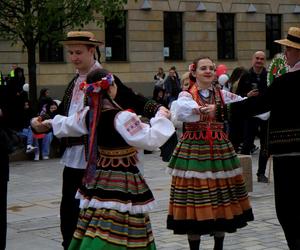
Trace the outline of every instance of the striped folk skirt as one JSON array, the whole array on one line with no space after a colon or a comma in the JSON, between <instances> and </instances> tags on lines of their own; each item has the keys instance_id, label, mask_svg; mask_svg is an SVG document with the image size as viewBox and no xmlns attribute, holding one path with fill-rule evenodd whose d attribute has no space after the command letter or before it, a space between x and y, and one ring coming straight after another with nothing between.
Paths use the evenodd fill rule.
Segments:
<instances>
[{"instance_id":1,"label":"striped folk skirt","mask_svg":"<svg viewBox=\"0 0 300 250\"><path fill-rule=\"evenodd\" d=\"M239 160L231 144L223 130L223 125L220 123L193 123L184 125L186 130L180 139L171 159L168 166L168 171L172 176L167 224L167 228L173 230L175 234L211 234L218 231L231 233L247 225L247 222L254 219L245 185Z\"/></svg>"},{"instance_id":2,"label":"striped folk skirt","mask_svg":"<svg viewBox=\"0 0 300 250\"><path fill-rule=\"evenodd\" d=\"M96 173L95 184L90 184L78 192L76 197L80 199L81 210L75 234L68 250L123 250L127 249L140 250L156 250L148 212L153 209L155 200L152 193L138 169L135 165L136 161L136 151L132 152L116 150L115 155L113 150L110 150L105 157L100 158ZM104 155L105 151L100 153ZM125 155L120 154L122 151Z\"/></svg>"}]
</instances>

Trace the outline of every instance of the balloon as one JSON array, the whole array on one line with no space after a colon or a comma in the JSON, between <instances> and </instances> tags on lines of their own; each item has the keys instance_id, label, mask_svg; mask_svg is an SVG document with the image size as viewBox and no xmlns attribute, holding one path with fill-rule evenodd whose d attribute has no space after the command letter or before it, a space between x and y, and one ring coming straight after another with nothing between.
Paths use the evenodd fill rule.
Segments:
<instances>
[{"instance_id":1,"label":"balloon","mask_svg":"<svg viewBox=\"0 0 300 250\"><path fill-rule=\"evenodd\" d=\"M28 92L29 90L29 84L27 83L26 82L23 86L23 91Z\"/></svg>"},{"instance_id":2,"label":"balloon","mask_svg":"<svg viewBox=\"0 0 300 250\"><path fill-rule=\"evenodd\" d=\"M227 74L222 74L218 77L218 81L220 85L224 86L224 85L229 79L229 78Z\"/></svg>"},{"instance_id":3,"label":"balloon","mask_svg":"<svg viewBox=\"0 0 300 250\"><path fill-rule=\"evenodd\" d=\"M223 74L226 74L227 72L227 66L223 64L221 64L217 66L216 70L216 74L218 77Z\"/></svg>"}]
</instances>

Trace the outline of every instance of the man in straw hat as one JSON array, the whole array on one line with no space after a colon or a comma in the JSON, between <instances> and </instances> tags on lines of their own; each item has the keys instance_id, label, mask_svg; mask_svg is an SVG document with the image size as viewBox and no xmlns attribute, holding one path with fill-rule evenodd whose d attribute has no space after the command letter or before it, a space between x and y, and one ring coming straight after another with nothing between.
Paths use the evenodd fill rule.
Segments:
<instances>
[{"instance_id":1,"label":"man in straw hat","mask_svg":"<svg viewBox=\"0 0 300 250\"><path fill-rule=\"evenodd\" d=\"M268 133L268 148L269 152L273 157L273 164L275 199L275 206L278 219L283 229L289 248L293 250L300 250L300 232L299 228L300 222L300 204L298 199L300 188L299 175L300 177L300 123L297 111L299 106L300 88L299 80L300 78L300 28L296 27L290 27L286 39L276 40L275 42L285 46L285 55L290 68L288 73L282 75L274 79L272 83L267 89L265 95L249 98L241 103L241 115L245 114L250 115L271 111L270 113Z\"/></svg>"},{"instance_id":2,"label":"man in straw hat","mask_svg":"<svg viewBox=\"0 0 300 250\"><path fill-rule=\"evenodd\" d=\"M297 108L299 104L300 86L299 82L300 76L300 27L290 27L286 39L278 40L274 42L285 46L285 55L290 68L289 72L275 79L270 88L275 89L269 95L274 94L271 99L275 102L271 104L270 129L270 133L274 132L276 137L280 137L278 145L275 142L274 147L277 146L278 150L273 153L273 163L275 195L275 204L278 219L283 229L289 248L295 250L300 250L300 232L299 228L300 222L300 205L297 198L299 196L300 186L299 178L300 174L300 123L296 113ZM270 143L275 140L270 139Z\"/></svg>"},{"instance_id":3,"label":"man in straw hat","mask_svg":"<svg viewBox=\"0 0 300 250\"><path fill-rule=\"evenodd\" d=\"M79 200L74 199L78 188L81 184L85 169L87 164L86 160L87 136L76 137L76 129L81 129L76 127L76 122L81 123L85 123L85 119L88 109L84 96L84 92L80 90L79 85L85 80L88 73L96 69L102 68L99 62L94 59L94 56L102 42L98 41L92 32L84 31L71 31L67 33L67 38L61 42L66 47L70 60L76 69L76 75L68 85L59 108L60 115L56 116L53 120L47 120L42 123L40 118L33 119L32 124L33 128L40 132L43 130L49 130L49 127L53 127L55 136L62 138L62 144L65 149L61 161L64 165L62 191L62 197L60 209L61 229L63 240L62 246L67 250L75 230L79 213ZM78 121L72 123L74 116ZM45 116L42 120L47 119Z\"/></svg>"}]
</instances>

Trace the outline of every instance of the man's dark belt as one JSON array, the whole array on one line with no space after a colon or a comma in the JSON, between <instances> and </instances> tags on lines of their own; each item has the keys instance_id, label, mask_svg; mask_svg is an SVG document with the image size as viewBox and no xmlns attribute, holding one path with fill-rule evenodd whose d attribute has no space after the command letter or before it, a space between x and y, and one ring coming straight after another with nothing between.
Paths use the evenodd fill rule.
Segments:
<instances>
[{"instance_id":1,"label":"man's dark belt","mask_svg":"<svg viewBox=\"0 0 300 250\"><path fill-rule=\"evenodd\" d=\"M82 137L67 137L62 139L65 146L68 147L80 145L85 145L85 136L80 136Z\"/></svg>"}]
</instances>

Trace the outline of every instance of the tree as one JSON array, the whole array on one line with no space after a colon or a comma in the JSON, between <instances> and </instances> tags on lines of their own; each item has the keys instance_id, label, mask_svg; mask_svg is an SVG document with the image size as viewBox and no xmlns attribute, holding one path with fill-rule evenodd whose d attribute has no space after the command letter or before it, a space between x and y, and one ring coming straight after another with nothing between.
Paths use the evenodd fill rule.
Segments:
<instances>
[{"instance_id":1,"label":"tree","mask_svg":"<svg viewBox=\"0 0 300 250\"><path fill-rule=\"evenodd\" d=\"M77 27L82 27L90 22L95 22L100 26L104 19L95 19L98 14L109 19L120 15L117 10L122 10L128 0L0 0L0 36L7 40L11 41L12 45L19 41L21 41L26 49L28 57L28 71L30 87L29 96L31 101L36 104L37 91L36 68L36 51L38 46L50 40L57 41L61 39L65 31Z\"/></svg>"}]
</instances>

